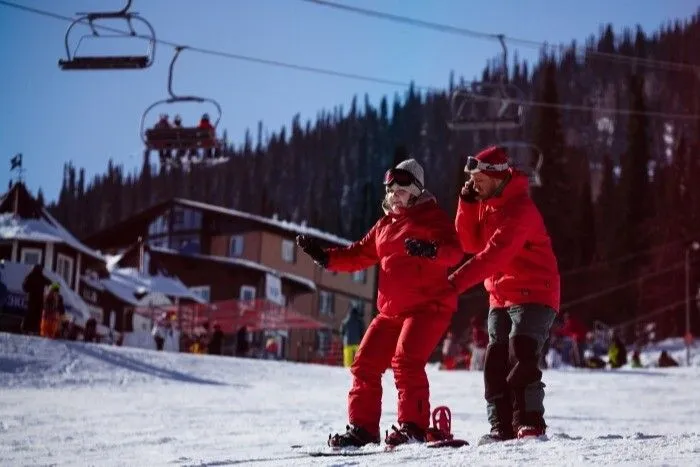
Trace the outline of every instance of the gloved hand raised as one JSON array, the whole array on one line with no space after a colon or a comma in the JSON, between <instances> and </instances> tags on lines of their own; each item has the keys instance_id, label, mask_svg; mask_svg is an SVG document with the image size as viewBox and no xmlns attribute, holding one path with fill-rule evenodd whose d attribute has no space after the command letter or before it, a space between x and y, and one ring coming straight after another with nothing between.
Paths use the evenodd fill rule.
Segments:
<instances>
[{"instance_id":1,"label":"gloved hand raised","mask_svg":"<svg viewBox=\"0 0 700 467\"><path fill-rule=\"evenodd\" d=\"M315 263L324 268L328 267L328 255L321 247L316 239L305 235L298 235L296 238L297 245L308 255L313 259Z\"/></svg>"},{"instance_id":2,"label":"gloved hand raised","mask_svg":"<svg viewBox=\"0 0 700 467\"><path fill-rule=\"evenodd\" d=\"M428 241L412 238L407 238L404 243L407 254L411 256L426 257L424 258L435 259L437 256L437 251L438 247L436 242L432 241Z\"/></svg>"}]
</instances>

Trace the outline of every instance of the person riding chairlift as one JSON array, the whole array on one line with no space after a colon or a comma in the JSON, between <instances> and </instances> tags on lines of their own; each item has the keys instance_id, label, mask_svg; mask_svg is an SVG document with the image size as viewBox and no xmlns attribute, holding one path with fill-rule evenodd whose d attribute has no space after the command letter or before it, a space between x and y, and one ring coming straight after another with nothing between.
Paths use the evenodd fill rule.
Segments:
<instances>
[{"instance_id":1,"label":"person riding chairlift","mask_svg":"<svg viewBox=\"0 0 700 467\"><path fill-rule=\"evenodd\" d=\"M158 143L157 148L159 151L159 157L161 164L164 164L166 160L171 157L171 153L166 143ZM166 129L170 129L171 125L169 121L169 115L164 113L159 116L159 121L154 125L154 129L159 130Z\"/></svg>"},{"instance_id":2,"label":"person riding chairlift","mask_svg":"<svg viewBox=\"0 0 700 467\"><path fill-rule=\"evenodd\" d=\"M210 120L209 115L206 113L202 115L202 116L198 126L199 129L204 129L209 130L209 137L203 140L202 145L205 150L205 157L211 158L213 155L212 151L215 145L215 129Z\"/></svg>"},{"instance_id":3,"label":"person riding chairlift","mask_svg":"<svg viewBox=\"0 0 700 467\"><path fill-rule=\"evenodd\" d=\"M174 116L173 123L173 128L177 130L183 129L181 116L178 114ZM178 148L176 152L176 160L180 160L186 156L186 152L183 148Z\"/></svg>"}]
</instances>

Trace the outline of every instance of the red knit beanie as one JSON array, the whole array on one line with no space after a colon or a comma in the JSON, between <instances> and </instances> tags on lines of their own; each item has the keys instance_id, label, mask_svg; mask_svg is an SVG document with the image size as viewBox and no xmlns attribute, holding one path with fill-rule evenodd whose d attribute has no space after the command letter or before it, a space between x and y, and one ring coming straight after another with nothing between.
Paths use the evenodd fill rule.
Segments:
<instances>
[{"instance_id":1,"label":"red knit beanie","mask_svg":"<svg viewBox=\"0 0 700 467\"><path fill-rule=\"evenodd\" d=\"M482 173L490 177L502 179L506 178L510 171L510 165L508 161L508 156L504 148L496 146L492 146L483 150L471 159L475 159L479 164L477 165L473 162L468 161L465 172L472 173ZM480 167L482 164L489 164L489 168Z\"/></svg>"}]
</instances>

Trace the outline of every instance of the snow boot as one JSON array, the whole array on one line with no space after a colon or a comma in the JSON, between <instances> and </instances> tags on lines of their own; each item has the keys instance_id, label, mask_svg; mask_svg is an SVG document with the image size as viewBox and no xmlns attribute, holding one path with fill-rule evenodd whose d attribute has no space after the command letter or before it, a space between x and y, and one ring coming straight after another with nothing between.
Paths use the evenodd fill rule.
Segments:
<instances>
[{"instance_id":1,"label":"snow boot","mask_svg":"<svg viewBox=\"0 0 700 467\"><path fill-rule=\"evenodd\" d=\"M484 435L478 440L478 445L491 444L489 443L501 442L516 438L511 432L504 431L497 427L494 427L489 434Z\"/></svg>"},{"instance_id":2,"label":"snow boot","mask_svg":"<svg viewBox=\"0 0 700 467\"><path fill-rule=\"evenodd\" d=\"M546 436L546 427L541 426L522 425L518 427L517 434L517 438L519 439L542 438Z\"/></svg>"},{"instance_id":3,"label":"snow boot","mask_svg":"<svg viewBox=\"0 0 700 467\"><path fill-rule=\"evenodd\" d=\"M400 429L393 425L391 434L387 431L385 439L385 443L389 446L396 446L408 443L422 443L426 441L426 432L413 423L409 422L405 423L402 423Z\"/></svg>"},{"instance_id":4,"label":"snow boot","mask_svg":"<svg viewBox=\"0 0 700 467\"><path fill-rule=\"evenodd\" d=\"M332 436L329 433L328 446L336 448L353 447L361 447L370 444L380 444L380 439L379 435L373 436L366 430L363 428L351 425L347 425L345 434L336 434Z\"/></svg>"}]
</instances>

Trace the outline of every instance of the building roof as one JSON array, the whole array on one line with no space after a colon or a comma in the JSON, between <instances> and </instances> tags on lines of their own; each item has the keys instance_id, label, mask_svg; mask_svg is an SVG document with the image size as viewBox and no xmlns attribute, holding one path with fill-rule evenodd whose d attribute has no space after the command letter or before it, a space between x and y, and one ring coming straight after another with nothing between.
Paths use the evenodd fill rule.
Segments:
<instances>
[{"instance_id":1,"label":"building roof","mask_svg":"<svg viewBox=\"0 0 700 467\"><path fill-rule=\"evenodd\" d=\"M0 240L20 240L44 243L63 243L82 253L102 261L106 260L101 254L85 245L77 239L69 232L34 199L22 183L17 183L6 193L0 199Z\"/></svg>"},{"instance_id":2,"label":"building roof","mask_svg":"<svg viewBox=\"0 0 700 467\"><path fill-rule=\"evenodd\" d=\"M315 282L307 278L297 275L276 270L253 261L237 258L233 258L210 255L187 253L182 253L176 250L159 247L149 247L150 252L192 258L209 261L213 261L218 263L239 266L271 274L290 281L302 286L311 291L316 291L316 286Z\"/></svg>"},{"instance_id":3,"label":"building roof","mask_svg":"<svg viewBox=\"0 0 700 467\"><path fill-rule=\"evenodd\" d=\"M191 200L179 198L173 198L150 207L126 219L98 232L92 234L84 239L85 243L99 249L118 247L133 244L143 235L152 220L173 206L178 206L195 209L216 215L232 219L240 219L257 224L269 231L275 231L285 235L305 234L337 246L348 246L351 241L306 225L294 223L274 218L270 218L237 210Z\"/></svg>"},{"instance_id":4,"label":"building roof","mask_svg":"<svg viewBox=\"0 0 700 467\"><path fill-rule=\"evenodd\" d=\"M237 210L191 200L179 198L172 200L178 205L220 214L227 216L247 219L275 228L285 230L294 234L305 234L335 244L346 246L353 242L351 241L315 228L309 227L305 224L299 224L274 218L269 218Z\"/></svg>"},{"instance_id":5,"label":"building roof","mask_svg":"<svg viewBox=\"0 0 700 467\"><path fill-rule=\"evenodd\" d=\"M174 298L190 300L202 304L208 303L193 292L177 278L160 275L152 275L144 274L133 268L109 268L110 277L96 278L87 276L83 277L85 283L98 290L105 290L124 302L134 306L139 306L148 302L148 296L152 294L160 294ZM141 290L148 294L141 300L137 299L134 293Z\"/></svg>"}]
</instances>

